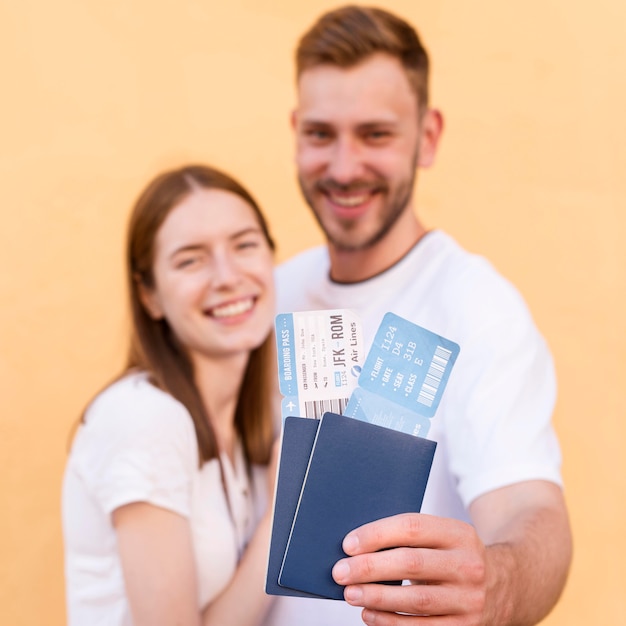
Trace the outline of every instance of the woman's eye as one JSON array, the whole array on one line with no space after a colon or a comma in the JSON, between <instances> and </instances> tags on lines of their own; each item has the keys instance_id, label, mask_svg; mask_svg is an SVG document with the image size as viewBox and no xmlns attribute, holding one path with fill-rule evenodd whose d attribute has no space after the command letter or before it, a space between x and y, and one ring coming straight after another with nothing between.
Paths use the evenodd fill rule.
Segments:
<instances>
[{"instance_id":1,"label":"woman's eye","mask_svg":"<svg viewBox=\"0 0 626 626\"><path fill-rule=\"evenodd\" d=\"M259 243L258 241L254 240L250 240L246 241L242 241L237 244L237 249L241 250L258 248L260 244Z\"/></svg>"},{"instance_id":2,"label":"woman's eye","mask_svg":"<svg viewBox=\"0 0 626 626\"><path fill-rule=\"evenodd\" d=\"M187 257L180 259L176 262L175 267L178 269L184 269L190 267L195 264L198 260L198 257Z\"/></svg>"}]
</instances>

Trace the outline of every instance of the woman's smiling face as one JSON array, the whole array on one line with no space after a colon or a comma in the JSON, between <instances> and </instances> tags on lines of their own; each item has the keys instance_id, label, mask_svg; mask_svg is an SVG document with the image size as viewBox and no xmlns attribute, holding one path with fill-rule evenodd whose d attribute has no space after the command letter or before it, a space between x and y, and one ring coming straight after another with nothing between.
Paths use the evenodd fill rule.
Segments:
<instances>
[{"instance_id":1,"label":"woman's smiling face","mask_svg":"<svg viewBox=\"0 0 626 626\"><path fill-rule=\"evenodd\" d=\"M170 211L156 235L153 267L153 287L141 286L142 301L152 318L166 320L176 336L186 349L192 361L198 356L218 358L254 349L262 343L272 328L274 310L273 254L253 208L237 194L225 190L197 188Z\"/></svg>"}]
</instances>

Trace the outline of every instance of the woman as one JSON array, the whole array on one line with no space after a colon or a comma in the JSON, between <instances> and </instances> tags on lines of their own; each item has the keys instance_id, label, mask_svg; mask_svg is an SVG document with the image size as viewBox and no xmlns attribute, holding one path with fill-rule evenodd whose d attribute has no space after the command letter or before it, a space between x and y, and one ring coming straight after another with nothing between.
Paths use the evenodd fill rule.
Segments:
<instances>
[{"instance_id":1,"label":"woman","mask_svg":"<svg viewBox=\"0 0 626 626\"><path fill-rule=\"evenodd\" d=\"M130 354L124 373L93 400L75 437L64 477L63 510L69 624L86 625L244 625L260 623L270 600L262 591L270 523L268 501L275 474L270 398L273 355L271 331L274 316L273 243L261 211L249 193L229 176L208 167L192 166L161 174L145 189L134 207L128 230L127 273L133 321Z\"/></svg>"}]
</instances>

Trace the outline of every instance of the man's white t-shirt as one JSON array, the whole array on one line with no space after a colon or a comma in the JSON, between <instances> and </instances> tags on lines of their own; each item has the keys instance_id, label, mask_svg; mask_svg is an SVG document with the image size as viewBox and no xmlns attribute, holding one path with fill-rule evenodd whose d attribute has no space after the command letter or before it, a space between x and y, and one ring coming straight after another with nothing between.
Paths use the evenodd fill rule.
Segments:
<instances>
[{"instance_id":1,"label":"man's white t-shirt","mask_svg":"<svg viewBox=\"0 0 626 626\"><path fill-rule=\"evenodd\" d=\"M233 521L224 492L218 459L210 460L200 468L197 441L192 420L186 408L171 396L149 383L144 373L127 375L103 391L90 406L73 442L64 477L62 502L68 622L69 626L128 626L132 625L111 515L116 508L134 502L145 502L173 511L189 520L198 575L198 609L202 610L228 583L234 574L240 552L253 531L267 502L264 469L253 467L251 485L245 466L242 449L238 448L233 465L227 455L223 455L224 481L228 488Z\"/></svg>"},{"instance_id":2,"label":"man's white t-shirt","mask_svg":"<svg viewBox=\"0 0 626 626\"><path fill-rule=\"evenodd\" d=\"M355 311L363 323L365 346L368 348L385 313L390 311L459 344L460 352L428 435L438 444L422 507L424 513L470 521L467 510L470 503L481 494L516 482L539 479L561 483L559 446L551 422L556 393L555 377L550 353L519 293L484 258L467 253L450 237L441 231L431 231L395 265L380 275L356 284L337 284L329 279L330 263L326 246L308 250L277 268L278 313L306 310L345 308ZM339 601L279 597L266 624L273 626L348 626L361 623L360 610Z\"/></svg>"}]
</instances>

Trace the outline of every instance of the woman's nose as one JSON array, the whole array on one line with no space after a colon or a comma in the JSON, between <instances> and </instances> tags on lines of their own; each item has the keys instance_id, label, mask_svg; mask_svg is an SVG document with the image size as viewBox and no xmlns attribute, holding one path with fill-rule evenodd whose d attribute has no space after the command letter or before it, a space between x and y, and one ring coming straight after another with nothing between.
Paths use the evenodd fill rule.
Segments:
<instances>
[{"instance_id":1,"label":"woman's nose","mask_svg":"<svg viewBox=\"0 0 626 626\"><path fill-rule=\"evenodd\" d=\"M241 277L241 271L237 262L233 255L227 252L218 254L215 256L212 270L212 281L214 285L219 287L236 283Z\"/></svg>"}]
</instances>

